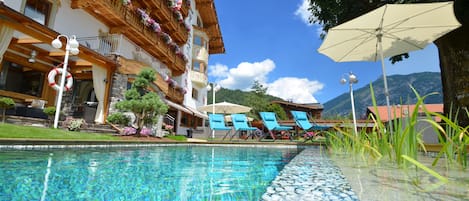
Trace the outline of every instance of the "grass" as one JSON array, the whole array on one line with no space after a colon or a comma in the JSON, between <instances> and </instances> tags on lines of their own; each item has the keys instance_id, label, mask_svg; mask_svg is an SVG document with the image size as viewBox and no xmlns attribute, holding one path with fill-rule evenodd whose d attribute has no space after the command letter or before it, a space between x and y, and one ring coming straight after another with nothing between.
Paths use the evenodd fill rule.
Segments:
<instances>
[{"instance_id":1,"label":"grass","mask_svg":"<svg viewBox=\"0 0 469 201\"><path fill-rule=\"evenodd\" d=\"M27 126L23 126L5 123L0 123L0 138L19 139L36 139L59 140L115 140L119 140L119 138L115 136L108 134L101 134L78 132L68 131L60 129L46 128Z\"/></svg>"},{"instance_id":2,"label":"grass","mask_svg":"<svg viewBox=\"0 0 469 201\"><path fill-rule=\"evenodd\" d=\"M186 141L187 138L185 136L181 135L167 135L166 138L171 139L177 141Z\"/></svg>"}]
</instances>

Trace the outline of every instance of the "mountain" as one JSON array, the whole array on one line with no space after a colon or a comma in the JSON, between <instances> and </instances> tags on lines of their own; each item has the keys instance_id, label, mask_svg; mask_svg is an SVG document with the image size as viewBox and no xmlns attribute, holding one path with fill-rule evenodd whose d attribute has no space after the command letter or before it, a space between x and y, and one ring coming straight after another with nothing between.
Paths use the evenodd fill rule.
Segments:
<instances>
[{"instance_id":1,"label":"mountain","mask_svg":"<svg viewBox=\"0 0 469 201\"><path fill-rule=\"evenodd\" d=\"M247 98L249 94L253 93L254 92L249 92L238 90L240 89L234 90L223 88L220 89L220 90L216 92L215 96L216 100L216 103L225 101L227 102L244 105L248 105L246 98ZM212 96L212 91L209 91L207 95L207 104L212 104L213 94ZM269 95L266 95L266 97L267 101L282 100L281 98Z\"/></svg>"},{"instance_id":2,"label":"mountain","mask_svg":"<svg viewBox=\"0 0 469 201\"><path fill-rule=\"evenodd\" d=\"M441 76L439 72L423 72L421 73L417 73L406 75L393 75L387 77L391 105L404 104L415 104L417 100L416 96L410 86L414 87L420 96L428 95L430 93L437 92L438 94L429 96L425 99L425 103L431 104L432 103L443 103ZM351 112L350 93L345 93L323 104L324 108L322 116L326 118L333 118L337 116L348 116ZM356 114L358 119L365 118L367 106L373 106L371 96L370 87L368 84L367 86L354 90L354 94ZM384 86L383 79L381 78L371 83L373 87L377 105L386 105L386 99L384 93Z\"/></svg>"}]
</instances>

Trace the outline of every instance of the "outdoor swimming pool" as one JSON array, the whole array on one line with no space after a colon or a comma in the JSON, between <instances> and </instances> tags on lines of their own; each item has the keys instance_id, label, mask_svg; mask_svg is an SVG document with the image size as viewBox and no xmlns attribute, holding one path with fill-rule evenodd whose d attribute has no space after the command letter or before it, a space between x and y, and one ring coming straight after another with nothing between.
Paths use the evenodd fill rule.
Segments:
<instances>
[{"instance_id":1,"label":"outdoor swimming pool","mask_svg":"<svg viewBox=\"0 0 469 201\"><path fill-rule=\"evenodd\" d=\"M41 149L28 147L22 149L0 148L0 200L195 200L353 200L358 199L338 167L333 164L318 148L301 149L294 146L268 147L256 146L160 145L162 146L126 147L94 147Z\"/></svg>"},{"instance_id":2,"label":"outdoor swimming pool","mask_svg":"<svg viewBox=\"0 0 469 201\"><path fill-rule=\"evenodd\" d=\"M29 150L0 150L0 200L259 200L266 189L279 172L300 150L293 148L254 148L217 146L213 147L203 146L157 146L153 147L125 148L96 148Z\"/></svg>"}]
</instances>

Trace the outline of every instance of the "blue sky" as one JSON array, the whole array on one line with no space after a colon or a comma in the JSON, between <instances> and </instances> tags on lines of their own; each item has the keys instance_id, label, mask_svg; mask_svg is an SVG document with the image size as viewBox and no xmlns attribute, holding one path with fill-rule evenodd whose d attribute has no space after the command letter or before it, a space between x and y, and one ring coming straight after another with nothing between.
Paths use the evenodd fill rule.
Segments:
<instances>
[{"instance_id":1,"label":"blue sky","mask_svg":"<svg viewBox=\"0 0 469 201\"><path fill-rule=\"evenodd\" d=\"M360 81L354 85L354 89L360 88L381 77L382 73L380 62L348 62L338 63L316 51L323 41L318 37L322 28L318 25L312 25L307 22L308 13L305 0L235 0L215 0L215 4L226 52L222 54L211 55L209 59L209 81L219 83L223 88L248 90L256 79L269 89L266 93L299 103L311 103L315 102L324 103L344 93L348 93L348 86L343 85L339 82L343 75L353 71ZM437 48L432 44L420 51L410 52L410 58L393 65L386 58L386 75L407 74L426 71L439 72L439 64Z\"/></svg>"}]
</instances>

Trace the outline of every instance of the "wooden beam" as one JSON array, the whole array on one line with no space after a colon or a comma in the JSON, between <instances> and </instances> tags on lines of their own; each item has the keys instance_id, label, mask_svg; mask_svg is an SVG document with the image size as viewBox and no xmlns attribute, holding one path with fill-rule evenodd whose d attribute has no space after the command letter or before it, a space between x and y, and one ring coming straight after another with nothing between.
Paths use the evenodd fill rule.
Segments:
<instances>
[{"instance_id":1,"label":"wooden beam","mask_svg":"<svg viewBox=\"0 0 469 201\"><path fill-rule=\"evenodd\" d=\"M75 63L76 66L92 66L93 64L87 61L82 59L78 59Z\"/></svg>"},{"instance_id":2,"label":"wooden beam","mask_svg":"<svg viewBox=\"0 0 469 201\"><path fill-rule=\"evenodd\" d=\"M74 74L87 73L92 71L91 67L89 66L74 66L70 68L70 71Z\"/></svg>"},{"instance_id":3,"label":"wooden beam","mask_svg":"<svg viewBox=\"0 0 469 201\"><path fill-rule=\"evenodd\" d=\"M29 37L21 37L23 38L19 38L17 41L18 44L39 44L44 43L44 42L35 38Z\"/></svg>"},{"instance_id":4,"label":"wooden beam","mask_svg":"<svg viewBox=\"0 0 469 201\"><path fill-rule=\"evenodd\" d=\"M43 64L39 62L29 63L27 58L22 57L18 55L8 52L6 52L3 57L4 59L18 64L25 67L36 69L36 70L44 72L48 72L51 68L51 66L48 66Z\"/></svg>"},{"instance_id":5,"label":"wooden beam","mask_svg":"<svg viewBox=\"0 0 469 201\"><path fill-rule=\"evenodd\" d=\"M0 24L5 25L25 34L44 42L45 43L49 44L60 34L53 30L34 21L20 14L15 11L8 11L8 7L5 9L1 7L0 13L7 15L5 18L0 18ZM79 46L80 52L79 57L89 61L89 62L98 64L98 65L107 67L108 68L113 68L113 65L116 63L110 59L98 54L98 53L93 51L82 45ZM66 47L62 47L63 50Z\"/></svg>"},{"instance_id":6,"label":"wooden beam","mask_svg":"<svg viewBox=\"0 0 469 201\"><path fill-rule=\"evenodd\" d=\"M53 51L49 52L49 56L56 57L61 57L65 56L65 52L63 51L54 51L52 52Z\"/></svg>"}]
</instances>

